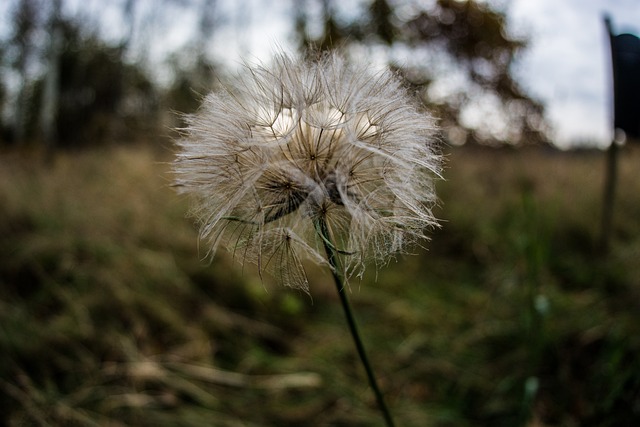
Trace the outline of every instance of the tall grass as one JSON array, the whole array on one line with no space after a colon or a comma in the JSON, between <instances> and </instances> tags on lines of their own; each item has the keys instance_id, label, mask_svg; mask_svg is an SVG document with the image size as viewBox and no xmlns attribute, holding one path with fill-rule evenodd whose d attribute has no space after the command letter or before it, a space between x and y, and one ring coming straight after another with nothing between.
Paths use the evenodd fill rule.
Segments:
<instances>
[{"instance_id":1,"label":"tall grass","mask_svg":"<svg viewBox=\"0 0 640 427\"><path fill-rule=\"evenodd\" d=\"M168 188L166 156L146 147L120 147L59 155L49 167L14 153L0 153L0 415L6 425L257 425L377 425L378 414L348 337L344 335L342 313L329 274L309 268L313 298L259 280L253 270L240 268L224 255L202 262L185 202ZM442 228L419 255L400 259L374 275L352 285L352 300L358 307L361 330L399 426L633 425L640 417L640 265L640 149L628 146L622 151L611 253L605 259L596 252L604 172L603 152L565 153L541 149L520 150L452 149L440 188Z\"/></svg>"}]
</instances>

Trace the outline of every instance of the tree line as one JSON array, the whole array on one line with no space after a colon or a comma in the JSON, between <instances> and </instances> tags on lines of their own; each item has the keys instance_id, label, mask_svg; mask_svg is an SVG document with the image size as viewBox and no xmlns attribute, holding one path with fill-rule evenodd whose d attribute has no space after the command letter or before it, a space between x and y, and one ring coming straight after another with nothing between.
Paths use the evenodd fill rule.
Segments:
<instances>
[{"instance_id":1,"label":"tree line","mask_svg":"<svg viewBox=\"0 0 640 427\"><path fill-rule=\"evenodd\" d=\"M224 42L219 33L231 26L240 34L244 26L255 25L261 7L270 7L268 1L180 0L125 0L74 2L66 0L11 0L5 8L7 32L0 35L0 145L19 146L43 144L51 149L90 146L107 142L155 139L180 120L180 113L188 113L197 108L199 96L214 87L229 69L224 60L211 53L210 45ZM333 0L286 0L282 20L290 23L291 30L285 43L304 55L337 48L347 56L384 62L402 76L408 85L440 120L445 139L455 144L471 142L520 145L545 141L544 106L525 92L514 77L513 64L526 47L526 40L512 35L509 28L507 11L481 1L434 0L430 1L356 0L344 3ZM189 16L193 25L182 29L189 34L179 47L160 49L170 28L188 21L175 20L175 16Z\"/></svg>"}]
</instances>

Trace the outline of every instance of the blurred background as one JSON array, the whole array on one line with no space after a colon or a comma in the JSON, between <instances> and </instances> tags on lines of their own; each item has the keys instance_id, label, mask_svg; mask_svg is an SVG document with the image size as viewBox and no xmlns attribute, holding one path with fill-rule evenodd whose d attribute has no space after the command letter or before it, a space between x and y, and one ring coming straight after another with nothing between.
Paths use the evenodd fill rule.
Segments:
<instances>
[{"instance_id":1,"label":"blurred background","mask_svg":"<svg viewBox=\"0 0 640 427\"><path fill-rule=\"evenodd\" d=\"M246 62L266 61L278 49L302 56L335 48L353 60L394 69L440 121L446 166L436 213L443 223L426 246L351 284L351 297L369 355L398 426L625 426L640 423L640 170L640 143L613 133L611 52L602 13L610 13L614 32L640 32L640 4L635 1L607 1L307 0L9 0L0 4L0 421L1 425L368 426L382 423L358 360L329 273L309 265L312 297L283 288L221 252L210 263L197 241L197 230L188 216L188 201L172 192L170 170L174 139L186 113L195 112L203 95L219 87Z\"/></svg>"}]
</instances>

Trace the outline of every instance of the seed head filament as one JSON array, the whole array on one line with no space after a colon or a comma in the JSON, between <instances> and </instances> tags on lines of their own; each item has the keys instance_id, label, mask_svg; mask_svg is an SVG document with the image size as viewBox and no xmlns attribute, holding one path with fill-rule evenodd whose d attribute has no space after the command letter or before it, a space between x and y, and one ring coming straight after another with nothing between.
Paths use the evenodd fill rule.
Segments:
<instances>
[{"instance_id":1,"label":"seed head filament","mask_svg":"<svg viewBox=\"0 0 640 427\"><path fill-rule=\"evenodd\" d=\"M176 189L194 196L193 212L201 224L201 238L209 242L212 256L220 245L279 277L284 285L308 291L308 284L301 260L307 259L327 265L323 248L329 242L318 240L318 234L326 235L342 261L332 266L346 276L363 274L365 262L373 261L376 266L384 265L395 252L403 252L407 246L426 238L425 229L438 226L430 208L435 204L434 180L438 178L441 168L435 122L406 90L400 79L390 71L376 72L367 64L353 65L334 53L312 60L299 60L283 54L275 56L270 64L249 65L225 90L207 95L200 110L189 118L184 137L177 142L180 151L174 164ZM324 234L315 229L319 222L325 223Z\"/></svg>"},{"instance_id":2,"label":"seed head filament","mask_svg":"<svg viewBox=\"0 0 640 427\"><path fill-rule=\"evenodd\" d=\"M294 179L288 170L267 170L260 181L256 184L257 198L257 203L264 215L263 220L265 224L275 221L293 212L295 212L308 196L308 189L304 187L304 184Z\"/></svg>"}]
</instances>

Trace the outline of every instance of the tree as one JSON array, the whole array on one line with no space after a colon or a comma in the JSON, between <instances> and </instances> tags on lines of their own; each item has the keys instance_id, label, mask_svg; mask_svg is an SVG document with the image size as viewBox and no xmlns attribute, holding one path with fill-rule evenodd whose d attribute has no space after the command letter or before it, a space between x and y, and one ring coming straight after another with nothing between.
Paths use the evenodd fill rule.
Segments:
<instances>
[{"instance_id":1,"label":"tree","mask_svg":"<svg viewBox=\"0 0 640 427\"><path fill-rule=\"evenodd\" d=\"M28 116L32 85L30 67L39 54L35 42L36 31L42 25L42 3L38 0L20 0L14 6L13 14L14 29L9 45L11 48L9 53L13 67L17 72L20 78L18 93L13 115L13 138L19 146L23 143L27 135L27 124L29 120Z\"/></svg>"},{"instance_id":2,"label":"tree","mask_svg":"<svg viewBox=\"0 0 640 427\"><path fill-rule=\"evenodd\" d=\"M62 32L60 27L61 7L61 0L53 0L52 5L52 11L49 18L48 31L50 40L48 49L46 73L44 79L44 84L42 100L42 107L40 113L40 125L42 133L42 138L49 154L52 152L56 139L57 130L55 124L57 116L60 84L59 86L59 74L60 68L59 63L62 47Z\"/></svg>"},{"instance_id":3,"label":"tree","mask_svg":"<svg viewBox=\"0 0 640 427\"><path fill-rule=\"evenodd\" d=\"M217 5L217 0L202 0L199 4L193 5L198 12L199 18L198 27L191 45L179 53L175 53L168 58L175 75L173 82L166 94L166 101L173 110L182 113L192 113L198 108L202 96L212 88L219 67L209 56L207 52L219 23ZM179 120L178 126L185 124Z\"/></svg>"},{"instance_id":4,"label":"tree","mask_svg":"<svg viewBox=\"0 0 640 427\"><path fill-rule=\"evenodd\" d=\"M61 24L65 46L59 58L60 71L59 76L59 111L56 121L57 133L62 146L86 146L113 140L133 137L145 123L155 123L154 119L156 98L155 87L140 68L125 61L123 47L107 45L95 35L85 34L75 21L63 20Z\"/></svg>"},{"instance_id":5,"label":"tree","mask_svg":"<svg viewBox=\"0 0 640 427\"><path fill-rule=\"evenodd\" d=\"M368 48L370 53L384 51L391 66L401 73L429 107L435 111L451 141L461 143L469 141L517 144L547 140L544 135L543 105L525 93L513 77L513 64L519 53L526 48L526 41L512 37L507 30L506 12L495 9L482 1L435 0L431 2L402 4L386 0L370 0L363 14L348 21L336 13L332 0L321 0L325 23L323 32L319 37L311 38L302 23L297 22L298 39L305 42L299 47L321 50L343 47L348 51L351 47ZM298 12L295 17L299 22L305 15Z\"/></svg>"}]
</instances>

